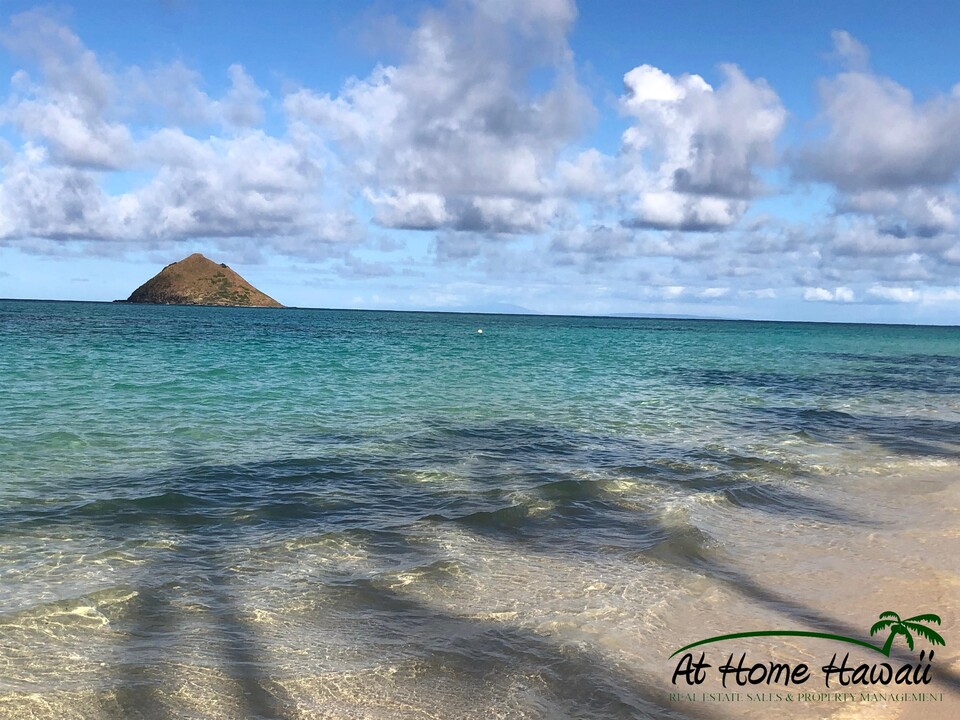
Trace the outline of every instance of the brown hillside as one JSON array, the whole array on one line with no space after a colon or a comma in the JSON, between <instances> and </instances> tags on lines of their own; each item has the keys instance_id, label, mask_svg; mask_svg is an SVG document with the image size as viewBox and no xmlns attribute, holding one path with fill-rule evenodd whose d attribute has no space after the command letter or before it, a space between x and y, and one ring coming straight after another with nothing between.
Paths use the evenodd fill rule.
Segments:
<instances>
[{"instance_id":1,"label":"brown hillside","mask_svg":"<svg viewBox=\"0 0 960 720\"><path fill-rule=\"evenodd\" d=\"M180 261L170 264L159 273L134 291L126 301L132 303L232 306L269 307L283 307L280 303L255 288L234 271L224 264L217 264L198 252Z\"/></svg>"}]
</instances>

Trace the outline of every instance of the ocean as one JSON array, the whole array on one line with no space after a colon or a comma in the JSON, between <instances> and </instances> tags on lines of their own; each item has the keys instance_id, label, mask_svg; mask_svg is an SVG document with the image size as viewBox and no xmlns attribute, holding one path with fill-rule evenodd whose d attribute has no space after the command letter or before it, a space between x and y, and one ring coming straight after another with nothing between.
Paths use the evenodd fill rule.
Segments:
<instances>
[{"instance_id":1,"label":"ocean","mask_svg":"<svg viewBox=\"0 0 960 720\"><path fill-rule=\"evenodd\" d=\"M960 677L960 327L937 327L158 306L0 300L0 718L506 718L909 717L956 710ZM882 611L942 616L932 690L944 693L936 704L827 701L783 704L672 697L675 649L705 636L768 628L792 628L863 636ZM815 663L837 650L827 642L764 638L728 650Z\"/></svg>"}]
</instances>

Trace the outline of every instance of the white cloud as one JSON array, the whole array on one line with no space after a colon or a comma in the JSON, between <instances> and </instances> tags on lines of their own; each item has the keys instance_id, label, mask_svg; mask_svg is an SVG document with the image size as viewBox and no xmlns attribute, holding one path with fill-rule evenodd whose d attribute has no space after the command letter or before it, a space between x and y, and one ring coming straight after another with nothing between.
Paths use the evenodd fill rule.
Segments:
<instances>
[{"instance_id":1,"label":"white cloud","mask_svg":"<svg viewBox=\"0 0 960 720\"><path fill-rule=\"evenodd\" d=\"M13 123L26 138L45 142L56 161L80 168L116 169L126 167L131 160L132 142L129 129L105 116L116 96L116 85L113 79L100 65L96 57L70 30L42 12L32 11L13 16L9 29L0 36L6 48L36 63L43 82L36 82L23 70L16 72L13 79L14 94L8 99L3 115L5 120Z\"/></svg>"},{"instance_id":2,"label":"white cloud","mask_svg":"<svg viewBox=\"0 0 960 720\"><path fill-rule=\"evenodd\" d=\"M713 299L725 297L730 293L730 289L723 287L709 287L711 288L706 288L698 292L698 297L706 299Z\"/></svg>"},{"instance_id":3,"label":"white cloud","mask_svg":"<svg viewBox=\"0 0 960 720\"><path fill-rule=\"evenodd\" d=\"M554 178L559 151L579 133L593 108L575 79L566 34L576 13L571 2L543 2L529 3L468 3L443 11L428 11L410 37L408 59L397 66L376 68L366 79L349 81L337 97L303 90L286 98L285 107L292 120L310 125L335 147L345 166L353 169L355 181L373 201L376 221L390 227L433 229L445 227L508 233L536 232L545 229L556 215ZM528 89L530 72L545 66L553 77L547 88L539 92Z\"/></svg>"},{"instance_id":4,"label":"white cloud","mask_svg":"<svg viewBox=\"0 0 960 720\"><path fill-rule=\"evenodd\" d=\"M675 229L693 231L710 231L722 229L733 225L746 209L747 202L714 197L697 196L665 190L659 191L651 190L636 197L630 207L635 217L629 224L638 227L657 229Z\"/></svg>"},{"instance_id":5,"label":"white cloud","mask_svg":"<svg viewBox=\"0 0 960 720\"><path fill-rule=\"evenodd\" d=\"M118 94L119 111L123 116L137 121L163 125L194 126L211 124L217 121L218 103L202 90L203 79L198 72L179 61L175 61L148 70L135 66L126 69L119 81L123 91Z\"/></svg>"},{"instance_id":6,"label":"white cloud","mask_svg":"<svg viewBox=\"0 0 960 720\"><path fill-rule=\"evenodd\" d=\"M202 89L203 79L198 72L186 66L179 60L147 70L134 66L115 79L117 89L117 112L128 120L179 127L199 127L215 125L228 130L260 127L265 119L264 104L270 94L261 89L240 63L227 67L226 74L230 81L230 87L221 99L212 98Z\"/></svg>"},{"instance_id":7,"label":"white cloud","mask_svg":"<svg viewBox=\"0 0 960 720\"><path fill-rule=\"evenodd\" d=\"M234 64L227 69L231 82L231 87L221 104L224 119L231 125L239 127L255 127L261 125L264 119L264 114L261 102L267 97L267 93L261 89L239 64Z\"/></svg>"},{"instance_id":8,"label":"white cloud","mask_svg":"<svg viewBox=\"0 0 960 720\"><path fill-rule=\"evenodd\" d=\"M831 35L834 46L834 54L845 63L849 69L859 71L866 70L869 64L869 50L848 32L844 30L832 30Z\"/></svg>"},{"instance_id":9,"label":"white cloud","mask_svg":"<svg viewBox=\"0 0 960 720\"><path fill-rule=\"evenodd\" d=\"M412 192L398 191L392 194L378 194L368 189L363 193L374 209L374 220L385 227L409 229L431 229L438 228L450 222L451 217L446 208L446 200L444 196L434 193Z\"/></svg>"},{"instance_id":10,"label":"white cloud","mask_svg":"<svg viewBox=\"0 0 960 720\"><path fill-rule=\"evenodd\" d=\"M724 81L716 90L698 75L671 76L650 65L641 65L624 76L626 93L621 99L621 109L634 123L622 136L622 158L626 165L622 188L637 226L702 230L726 228L737 221L747 208L747 201L763 191L756 170L776 161L775 143L787 116L777 94L762 80L750 80L734 65L722 65Z\"/></svg>"},{"instance_id":11,"label":"white cloud","mask_svg":"<svg viewBox=\"0 0 960 720\"><path fill-rule=\"evenodd\" d=\"M292 145L258 131L251 131L234 138L215 138L202 142L174 131L165 131L146 143L152 157L165 160L151 181L145 187L124 195L137 208L140 233L161 238L265 236L276 235L300 235L320 229L311 216L316 210L314 192L321 172Z\"/></svg>"},{"instance_id":12,"label":"white cloud","mask_svg":"<svg viewBox=\"0 0 960 720\"><path fill-rule=\"evenodd\" d=\"M595 149L591 148L578 154L572 161L563 160L558 163L557 173L559 186L565 194L577 197L597 197L601 198L613 196L616 192L612 159L606 156Z\"/></svg>"},{"instance_id":13,"label":"white cloud","mask_svg":"<svg viewBox=\"0 0 960 720\"><path fill-rule=\"evenodd\" d=\"M99 236L109 224L111 200L103 193L93 174L80 168L55 166L47 163L47 150L27 143L23 152L4 167L0 187L0 238L7 239L27 236L44 237L58 240L87 239Z\"/></svg>"},{"instance_id":14,"label":"white cloud","mask_svg":"<svg viewBox=\"0 0 960 720\"><path fill-rule=\"evenodd\" d=\"M803 299L807 301L824 302L852 302L856 299L853 292L850 288L844 287L837 287L834 291L820 287L813 288L805 288L803 295Z\"/></svg>"},{"instance_id":15,"label":"white cloud","mask_svg":"<svg viewBox=\"0 0 960 720\"><path fill-rule=\"evenodd\" d=\"M942 188L909 188L905 190L869 190L850 194L840 199L838 209L843 212L854 213L875 217L880 225L901 236L913 235L923 237L930 237L957 229L957 212L960 207L960 200L954 190Z\"/></svg>"},{"instance_id":16,"label":"white cloud","mask_svg":"<svg viewBox=\"0 0 960 720\"><path fill-rule=\"evenodd\" d=\"M947 94L936 96L923 102L916 101L910 91L893 80L862 69L844 72L831 79L821 81L820 96L822 107L821 120L827 127L826 137L806 147L800 155L800 170L807 177L832 183L845 192L854 193L873 190L899 190L914 187L937 187L954 181L960 168L960 85Z\"/></svg>"},{"instance_id":17,"label":"white cloud","mask_svg":"<svg viewBox=\"0 0 960 720\"><path fill-rule=\"evenodd\" d=\"M875 286L868 289L868 294L887 301L905 303L919 302L922 294L913 288L899 287Z\"/></svg>"},{"instance_id":18,"label":"white cloud","mask_svg":"<svg viewBox=\"0 0 960 720\"><path fill-rule=\"evenodd\" d=\"M35 62L40 68L50 95L58 98L73 97L85 115L95 115L110 104L115 92L115 86L111 77L104 71L93 52L86 48L77 36L68 28L43 11L28 11L12 17L9 28L0 34L3 44L10 50Z\"/></svg>"},{"instance_id":19,"label":"white cloud","mask_svg":"<svg viewBox=\"0 0 960 720\"><path fill-rule=\"evenodd\" d=\"M31 237L135 242L172 241L201 237L258 237L277 242L279 237L308 237L310 242L348 241L356 238L356 229L325 212L314 194L320 170L306 161L292 145L255 130L231 139L214 138L201 142L178 131L164 130L144 142L144 156L159 163L155 174L140 188L112 196L105 193L95 172L51 163L45 148L30 145L4 168L0 188L0 237L11 239Z\"/></svg>"},{"instance_id":20,"label":"white cloud","mask_svg":"<svg viewBox=\"0 0 960 720\"><path fill-rule=\"evenodd\" d=\"M834 185L835 229L823 236L823 258L835 277L842 272L868 281L925 280L950 277L951 249L957 244L960 212L960 193L956 184L960 175L960 84L949 92L917 100L908 88L869 70L867 49L847 33L834 32L835 51L850 68L820 83L821 112L819 118L827 133L799 149L795 166L800 177Z\"/></svg>"},{"instance_id":21,"label":"white cloud","mask_svg":"<svg viewBox=\"0 0 960 720\"><path fill-rule=\"evenodd\" d=\"M136 67L110 72L71 30L43 11L15 15L2 40L11 51L40 69L37 81L24 70L17 71L1 117L20 132L21 146L3 146L5 161L0 180L0 237L9 242L84 240L112 243L163 243L195 238L255 238L288 254L311 255L328 253L331 244L354 242L362 234L358 224L347 212L326 206L322 180L323 152L297 136L273 136L255 127L264 121L263 101L267 96L238 63L227 68L231 86L221 99L212 99L199 89L200 76L178 62L146 72ZM124 122L147 118L203 124L218 123L225 132L198 138L173 125L155 130L142 126L135 132ZM126 189L105 192L112 171L136 170L141 179Z\"/></svg>"},{"instance_id":22,"label":"white cloud","mask_svg":"<svg viewBox=\"0 0 960 720\"><path fill-rule=\"evenodd\" d=\"M868 289L868 294L881 300L896 303L925 304L951 303L960 300L960 288L916 288L892 286L876 285Z\"/></svg>"}]
</instances>

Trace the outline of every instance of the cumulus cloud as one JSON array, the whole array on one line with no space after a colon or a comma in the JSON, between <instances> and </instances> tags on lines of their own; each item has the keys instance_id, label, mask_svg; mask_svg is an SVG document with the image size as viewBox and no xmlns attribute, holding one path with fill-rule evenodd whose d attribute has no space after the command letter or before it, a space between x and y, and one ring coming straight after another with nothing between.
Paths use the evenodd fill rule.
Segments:
<instances>
[{"instance_id":1,"label":"cumulus cloud","mask_svg":"<svg viewBox=\"0 0 960 720\"><path fill-rule=\"evenodd\" d=\"M580 153L574 159L559 161L557 169L558 182L564 194L580 198L603 199L616 194L615 173L612 159L593 148Z\"/></svg>"},{"instance_id":2,"label":"cumulus cloud","mask_svg":"<svg viewBox=\"0 0 960 720\"><path fill-rule=\"evenodd\" d=\"M301 235L317 227L311 218L314 190L321 171L290 144L256 130L231 139L214 138L201 142L174 130L166 130L145 141L145 153L164 162L147 186L121 196L136 210L140 234L165 238Z\"/></svg>"},{"instance_id":3,"label":"cumulus cloud","mask_svg":"<svg viewBox=\"0 0 960 720\"><path fill-rule=\"evenodd\" d=\"M923 251L929 252L938 246L946 248L944 238L931 239L900 231L897 227L885 227L868 219L834 225L834 230L825 242L825 250L832 256L848 256L854 258L888 258L900 255L907 255Z\"/></svg>"},{"instance_id":4,"label":"cumulus cloud","mask_svg":"<svg viewBox=\"0 0 960 720\"><path fill-rule=\"evenodd\" d=\"M87 49L72 31L39 10L16 15L0 37L8 49L34 63L39 70L40 78L36 80L23 70L13 76L13 92L3 113L4 120L12 122L25 137L47 143L52 156L62 163L76 167L115 169L124 167L130 162L133 141L127 127L112 120L106 115L116 96L116 87L112 77L102 68L94 53Z\"/></svg>"},{"instance_id":5,"label":"cumulus cloud","mask_svg":"<svg viewBox=\"0 0 960 720\"><path fill-rule=\"evenodd\" d=\"M906 87L869 69L867 49L847 32L833 32L835 54L843 60L847 68L835 76L820 82L820 122L826 133L801 147L796 154L795 168L800 178L827 183L835 188L833 227L821 235L823 277L857 276L867 280L931 280L950 276L950 257L958 241L960 197L956 183L960 177L960 84L948 92L917 100Z\"/></svg>"},{"instance_id":6,"label":"cumulus cloud","mask_svg":"<svg viewBox=\"0 0 960 720\"><path fill-rule=\"evenodd\" d=\"M734 65L722 65L723 82L716 90L699 75L672 76L655 67L643 64L624 76L626 92L621 99L621 110L633 123L622 137L622 157L627 165L622 185L634 226L691 230L712 230L730 227L741 217L751 199L764 191L756 171L776 161L775 141L785 123L786 113L776 92L762 80L750 80Z\"/></svg>"},{"instance_id":7,"label":"cumulus cloud","mask_svg":"<svg viewBox=\"0 0 960 720\"><path fill-rule=\"evenodd\" d=\"M960 200L955 190L948 188L931 188L913 187L901 190L876 189L849 194L838 199L837 208L840 212L859 214L874 218L885 232L902 237L913 236L928 238L957 230L957 213L960 208Z\"/></svg>"},{"instance_id":8,"label":"cumulus cloud","mask_svg":"<svg viewBox=\"0 0 960 720\"><path fill-rule=\"evenodd\" d=\"M195 140L179 131L164 130L144 141L143 156L156 159L160 166L148 182L133 191L112 195L105 193L95 172L51 163L45 148L30 145L4 168L0 188L0 237L8 239L30 237L111 241L175 241L189 238L303 236L319 241L348 240L354 231L348 224L331 222L312 194L319 170L304 159L291 145L257 132L230 139Z\"/></svg>"},{"instance_id":9,"label":"cumulus cloud","mask_svg":"<svg viewBox=\"0 0 960 720\"><path fill-rule=\"evenodd\" d=\"M51 165L47 160L47 150L28 143L22 153L5 165L0 186L0 240L29 236L59 240L96 238L109 230L113 201L103 193L93 173L76 167Z\"/></svg>"},{"instance_id":10,"label":"cumulus cloud","mask_svg":"<svg viewBox=\"0 0 960 720\"><path fill-rule=\"evenodd\" d=\"M554 263L562 265L576 265L580 266L621 261L628 258L637 256L638 246L634 239L634 233L623 227L615 227L598 226L593 228L582 228L556 233L551 240L548 251Z\"/></svg>"},{"instance_id":11,"label":"cumulus cloud","mask_svg":"<svg viewBox=\"0 0 960 720\"><path fill-rule=\"evenodd\" d=\"M832 291L828 289L820 287L805 288L803 295L804 300L819 302L852 302L854 299L854 293L850 288L844 287L838 287Z\"/></svg>"},{"instance_id":12,"label":"cumulus cloud","mask_svg":"<svg viewBox=\"0 0 960 720\"><path fill-rule=\"evenodd\" d=\"M955 180L960 169L960 85L949 92L918 103L909 90L891 79L877 75L863 68L849 70L820 83L821 119L828 129L825 137L803 149L799 156L799 169L805 177L828 182L847 193L942 186ZM854 40L845 33L833 39L850 54L849 46Z\"/></svg>"},{"instance_id":13,"label":"cumulus cloud","mask_svg":"<svg viewBox=\"0 0 960 720\"><path fill-rule=\"evenodd\" d=\"M221 98L212 98L200 89L200 75L177 62L146 71L136 67L109 71L69 28L45 12L30 12L15 16L1 37L6 48L36 70L17 71L0 119L14 128L23 142L19 147L4 146L5 161L0 180L0 240L22 242L76 240L151 244L197 238L256 238L286 253L305 255L325 254L330 244L355 241L361 234L358 222L342 209L326 207L323 195L323 155L307 140L294 136L272 136L261 129L267 95L238 63L225 69L231 85ZM137 171L138 183L110 192L104 190L116 171ZM179 125L219 125L221 133L193 136ZM146 123L133 131L127 122L144 119L174 123L157 129Z\"/></svg>"},{"instance_id":14,"label":"cumulus cloud","mask_svg":"<svg viewBox=\"0 0 960 720\"><path fill-rule=\"evenodd\" d=\"M375 221L387 227L422 229L450 228L501 233L537 232L549 226L559 210L554 183L558 154L581 130L593 111L589 99L576 81L566 35L577 12L567 0L541 0L532 3L472 2L443 11L427 11L410 37L406 61L394 66L376 68L367 78L350 80L337 96L320 95L305 89L286 98L285 107L293 121L307 123L337 148L343 161L354 170L356 181L372 205ZM548 86L538 92L529 89L532 72L546 69L551 76Z\"/></svg>"}]
</instances>

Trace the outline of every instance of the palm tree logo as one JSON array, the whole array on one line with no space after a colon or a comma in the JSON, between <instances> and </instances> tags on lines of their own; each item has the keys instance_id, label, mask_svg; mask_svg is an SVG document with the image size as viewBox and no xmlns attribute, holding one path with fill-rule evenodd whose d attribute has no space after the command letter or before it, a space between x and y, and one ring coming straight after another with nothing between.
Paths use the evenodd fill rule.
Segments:
<instances>
[{"instance_id":1,"label":"palm tree logo","mask_svg":"<svg viewBox=\"0 0 960 720\"><path fill-rule=\"evenodd\" d=\"M922 614L902 620L898 613L891 611L884 611L879 616L879 621L872 626L870 630L871 636L889 628L890 633L880 652L889 657L893 641L898 634L903 635L910 650L914 650L914 641L911 631L934 645L946 645L943 637L936 632L920 623L941 623L940 616L933 614Z\"/></svg>"},{"instance_id":2,"label":"palm tree logo","mask_svg":"<svg viewBox=\"0 0 960 720\"><path fill-rule=\"evenodd\" d=\"M723 641L744 638L775 636L806 637L832 640L857 645L874 651L889 657L894 639L898 635L903 635L910 650L914 649L914 633L934 645L945 646L945 640L941 635L923 624L930 623L941 624L941 619L937 614L927 613L903 619L894 611L885 611L879 615L879 621L870 628L870 636L887 629L891 632L882 647L858 638L829 633L795 630L767 630L744 632L716 636L697 641L684 646L673 652L670 657L698 646Z\"/></svg>"}]
</instances>

